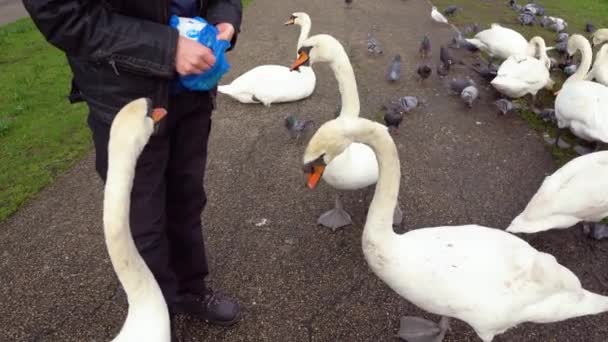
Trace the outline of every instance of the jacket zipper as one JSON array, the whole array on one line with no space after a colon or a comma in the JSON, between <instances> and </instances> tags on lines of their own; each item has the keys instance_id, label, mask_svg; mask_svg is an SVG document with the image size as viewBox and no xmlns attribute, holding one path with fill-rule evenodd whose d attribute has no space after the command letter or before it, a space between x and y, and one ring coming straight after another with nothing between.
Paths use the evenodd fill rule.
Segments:
<instances>
[{"instance_id":1,"label":"jacket zipper","mask_svg":"<svg viewBox=\"0 0 608 342\"><path fill-rule=\"evenodd\" d=\"M109 62L109 63L112 67L114 71L117 76L120 76L120 73L119 73L115 63L114 59L110 58L108 62Z\"/></svg>"}]
</instances>

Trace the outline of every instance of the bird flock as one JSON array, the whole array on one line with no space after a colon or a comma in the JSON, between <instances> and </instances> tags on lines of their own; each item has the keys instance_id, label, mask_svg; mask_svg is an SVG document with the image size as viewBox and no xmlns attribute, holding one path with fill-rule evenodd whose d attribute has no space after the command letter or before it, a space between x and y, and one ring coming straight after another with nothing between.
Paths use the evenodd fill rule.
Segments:
<instances>
[{"instance_id":1,"label":"bird flock","mask_svg":"<svg viewBox=\"0 0 608 342\"><path fill-rule=\"evenodd\" d=\"M353 68L341 44L330 35L302 36L298 43L298 56L288 72L295 73L316 63L329 63L338 82L342 101L335 118L323 124L308 143L304 159L304 169L308 177L308 186L313 189L321 178L337 190L353 190L377 184L364 229L362 247L369 266L390 288L412 303L425 310L443 316L438 323L415 317L402 317L399 337L410 342L441 342L449 328L446 317L455 317L467 322L484 342L492 341L495 336L524 322L548 323L608 311L608 297L586 291L577 277L548 254L537 251L514 234L569 228L582 222L586 236L599 240L608 237L608 227L600 222L608 216L608 151L601 151L601 144L608 142L608 86L603 82L607 65L601 50L592 66L592 44L581 34L567 33L568 23L561 18L546 15L546 9L535 3L520 5L511 0L506 5L513 9L521 25L539 25L556 33L555 46L547 47L543 38L536 36L528 40L515 30L494 23L484 30L477 24L465 26L447 43L440 45L438 61L433 66L431 50L432 43L428 35L422 36L418 51L420 62L416 69L419 82L425 82L435 72L445 83L449 92L459 97L466 107L472 108L480 97L481 86L469 76L448 77L456 69L473 71L493 88L498 96L494 103L497 111L503 115L528 108L543 120L557 124L558 131L569 128L574 135L595 145L595 149L586 150L545 179L524 210L503 230L473 225L416 229L395 237L389 223L398 224L400 211L397 199L400 175L397 150L390 136L397 133L405 115L426 104L424 100L408 94L383 104L385 126L359 117L360 106ZM337 196L335 208L320 216L318 223L334 229L353 223ZM560 72L569 77L556 94L554 108L538 108L536 96L539 91L554 91L554 72ZM284 126L295 140L315 126L314 122L288 115ZM402 77L402 55L395 54L387 67L385 77L387 83L401 82ZM453 5L440 11L433 5L429 18L440 26L464 9ZM608 29L598 29L589 22L585 28L596 47L608 40ZM384 54L382 43L369 31L365 46L370 57ZM477 61L469 65L453 56L454 49L477 55ZM248 92L244 103L271 103L255 100L260 97ZM531 95L531 107L512 100ZM304 17L310 22L307 14L298 11L292 15L291 22ZM572 55L581 52L581 63L575 63ZM354 1L346 1L347 8L352 8ZM554 143L560 146L561 139L557 136ZM485 61L480 52L489 56ZM392 188L389 178L396 182ZM353 186L344 179L352 179ZM276 89L287 89L286 84Z\"/></svg>"}]
</instances>

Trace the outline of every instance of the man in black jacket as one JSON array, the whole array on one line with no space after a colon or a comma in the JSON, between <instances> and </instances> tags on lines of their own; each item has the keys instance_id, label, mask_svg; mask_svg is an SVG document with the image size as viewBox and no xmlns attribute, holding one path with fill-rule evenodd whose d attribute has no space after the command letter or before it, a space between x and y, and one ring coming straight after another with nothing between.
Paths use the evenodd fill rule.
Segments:
<instances>
[{"instance_id":1,"label":"man in black jacket","mask_svg":"<svg viewBox=\"0 0 608 342\"><path fill-rule=\"evenodd\" d=\"M215 91L201 92L184 91L177 86L177 76L203 72L215 64L214 54L207 48L196 42L180 36L176 30L167 25L171 14L186 17L201 16L219 29L218 38L230 40L233 47L241 24L242 6L240 0L130 0L23 0L24 4L38 28L49 42L65 52L73 74L71 101L85 100L89 109L88 123L91 129L96 152L96 169L101 178L105 180L108 164L107 147L111 122L121 107L135 98L150 97L155 105L167 108L168 115L158 134L152 137L138 160L131 198L131 229L137 248L159 283L172 314L181 313L189 314L220 325L232 325L240 319L240 308L236 302L205 287L204 279L208 272L200 216L206 202L203 181Z\"/></svg>"}]
</instances>

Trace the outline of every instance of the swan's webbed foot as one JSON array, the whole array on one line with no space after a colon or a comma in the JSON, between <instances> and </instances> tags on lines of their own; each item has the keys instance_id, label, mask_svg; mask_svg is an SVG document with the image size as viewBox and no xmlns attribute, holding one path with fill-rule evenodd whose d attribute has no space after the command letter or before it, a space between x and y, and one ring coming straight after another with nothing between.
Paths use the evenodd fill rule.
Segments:
<instances>
[{"instance_id":1,"label":"swan's webbed foot","mask_svg":"<svg viewBox=\"0 0 608 342\"><path fill-rule=\"evenodd\" d=\"M398 333L398 337L408 342L441 342L444 338L449 328L449 319L446 317L442 317L439 323L437 323L418 317L406 316L401 318L400 323L400 328Z\"/></svg>"},{"instance_id":2,"label":"swan's webbed foot","mask_svg":"<svg viewBox=\"0 0 608 342\"><path fill-rule=\"evenodd\" d=\"M352 224L351 216L342 208L337 207L333 209L322 214L318 219L317 223L334 231L342 227Z\"/></svg>"},{"instance_id":3,"label":"swan's webbed foot","mask_svg":"<svg viewBox=\"0 0 608 342\"><path fill-rule=\"evenodd\" d=\"M393 218L393 225L396 226L400 225L402 223L403 219L403 213L398 203L397 206L395 208Z\"/></svg>"}]
</instances>

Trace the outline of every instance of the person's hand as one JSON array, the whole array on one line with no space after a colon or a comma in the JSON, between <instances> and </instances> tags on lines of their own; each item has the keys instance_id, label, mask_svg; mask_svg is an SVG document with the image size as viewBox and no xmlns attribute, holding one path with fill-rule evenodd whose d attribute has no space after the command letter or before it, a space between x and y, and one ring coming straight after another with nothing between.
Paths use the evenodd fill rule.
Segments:
<instances>
[{"instance_id":1,"label":"person's hand","mask_svg":"<svg viewBox=\"0 0 608 342\"><path fill-rule=\"evenodd\" d=\"M217 36L218 41L219 40L224 40L231 41L235 33L235 30L232 24L228 23L220 23L216 25L216 27L219 32Z\"/></svg>"},{"instance_id":2,"label":"person's hand","mask_svg":"<svg viewBox=\"0 0 608 342\"><path fill-rule=\"evenodd\" d=\"M215 64L216 60L212 50L193 40L180 36L179 35L177 46L175 61L176 71L181 75L199 74L211 68Z\"/></svg>"}]
</instances>

